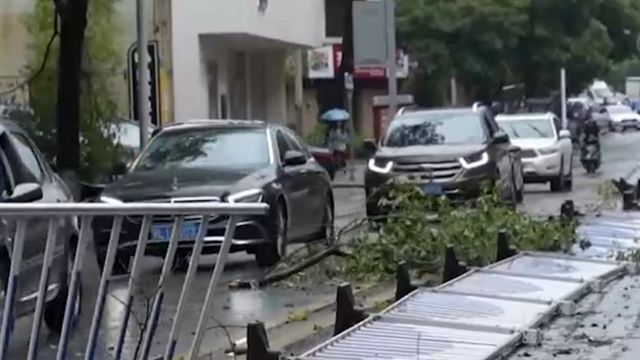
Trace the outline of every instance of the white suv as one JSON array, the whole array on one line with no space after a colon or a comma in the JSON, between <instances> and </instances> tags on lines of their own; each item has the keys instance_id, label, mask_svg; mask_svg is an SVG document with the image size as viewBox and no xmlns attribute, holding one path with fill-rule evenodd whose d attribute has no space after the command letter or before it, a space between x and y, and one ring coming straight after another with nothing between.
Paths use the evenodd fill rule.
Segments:
<instances>
[{"instance_id":1,"label":"white suv","mask_svg":"<svg viewBox=\"0 0 640 360\"><path fill-rule=\"evenodd\" d=\"M562 129L561 120L552 113L526 113L528 114L500 115L495 118L501 128L509 135L512 144L521 148L521 155L523 166L524 179L526 183L550 183L551 192L558 192L572 189L572 166L573 150L570 131Z\"/></svg>"}]
</instances>

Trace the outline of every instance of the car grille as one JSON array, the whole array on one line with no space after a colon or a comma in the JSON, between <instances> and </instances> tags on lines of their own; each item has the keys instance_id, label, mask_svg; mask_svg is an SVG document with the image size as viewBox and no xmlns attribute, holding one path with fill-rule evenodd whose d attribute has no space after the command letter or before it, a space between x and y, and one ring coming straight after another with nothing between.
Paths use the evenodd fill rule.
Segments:
<instances>
[{"instance_id":1,"label":"car grille","mask_svg":"<svg viewBox=\"0 0 640 360\"><path fill-rule=\"evenodd\" d=\"M144 202L155 203L194 203L215 202L219 202L222 200L218 197L186 197L184 198L177 198L163 199L149 200ZM161 216L157 215L153 217L153 223L158 223L173 222L174 218L173 216ZM191 216L185 216L182 221L197 221L202 219L202 216L193 215ZM141 223L142 219L142 216L130 216L126 218L133 223ZM210 220L210 221L215 219L217 216L213 215Z\"/></svg>"},{"instance_id":2,"label":"car grille","mask_svg":"<svg viewBox=\"0 0 640 360\"><path fill-rule=\"evenodd\" d=\"M455 177L461 171L461 165L459 161L446 161L444 162L397 162L394 166L393 171L400 174L407 174L409 180L421 180L446 181Z\"/></svg>"},{"instance_id":3,"label":"car grille","mask_svg":"<svg viewBox=\"0 0 640 360\"><path fill-rule=\"evenodd\" d=\"M521 153L521 158L533 158L537 157L537 153L534 150L530 149L522 149L520 155Z\"/></svg>"}]
</instances>

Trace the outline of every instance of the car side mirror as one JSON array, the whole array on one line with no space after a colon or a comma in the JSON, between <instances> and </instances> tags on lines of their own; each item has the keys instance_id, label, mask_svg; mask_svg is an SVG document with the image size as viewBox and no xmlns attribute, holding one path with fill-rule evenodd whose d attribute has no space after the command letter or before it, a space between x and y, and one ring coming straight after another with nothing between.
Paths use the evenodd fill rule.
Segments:
<instances>
[{"instance_id":1,"label":"car side mirror","mask_svg":"<svg viewBox=\"0 0 640 360\"><path fill-rule=\"evenodd\" d=\"M374 156L377 150L377 146L376 141L375 139L365 139L363 143L363 148L368 158L369 157L370 158Z\"/></svg>"},{"instance_id":2,"label":"car side mirror","mask_svg":"<svg viewBox=\"0 0 640 360\"><path fill-rule=\"evenodd\" d=\"M497 131L492 140L492 143L495 144L506 144L510 142L509 135L502 131Z\"/></svg>"},{"instance_id":3,"label":"car side mirror","mask_svg":"<svg viewBox=\"0 0 640 360\"><path fill-rule=\"evenodd\" d=\"M12 194L4 199L4 202L11 203L27 203L36 201L42 199L43 195L42 187L36 183L24 183L22 184L18 184L14 189Z\"/></svg>"},{"instance_id":4,"label":"car side mirror","mask_svg":"<svg viewBox=\"0 0 640 360\"><path fill-rule=\"evenodd\" d=\"M564 130L560 130L559 134L559 138L562 139L570 139L571 137L571 132L569 130L563 129Z\"/></svg>"},{"instance_id":5,"label":"car side mirror","mask_svg":"<svg viewBox=\"0 0 640 360\"><path fill-rule=\"evenodd\" d=\"M285 166L294 166L303 165L307 162L307 158L305 154L299 151L293 150L288 150L285 154L283 164Z\"/></svg>"}]
</instances>

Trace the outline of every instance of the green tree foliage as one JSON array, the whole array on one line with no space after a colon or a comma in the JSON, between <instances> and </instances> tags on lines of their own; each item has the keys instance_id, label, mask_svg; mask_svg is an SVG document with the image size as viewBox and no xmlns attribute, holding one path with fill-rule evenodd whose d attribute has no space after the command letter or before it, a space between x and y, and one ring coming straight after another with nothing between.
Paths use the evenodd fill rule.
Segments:
<instances>
[{"instance_id":1,"label":"green tree foliage","mask_svg":"<svg viewBox=\"0 0 640 360\"><path fill-rule=\"evenodd\" d=\"M640 33L640 2L634 0L398 0L397 14L398 34L401 41L408 45L419 65L412 82L418 100L428 105L442 103L447 94L441 91L447 87L449 78L455 75L471 99L486 99L494 97L505 84L525 82L529 95L545 96L558 86L558 72L563 65L568 70L568 83L570 90L577 91L597 76L607 75L615 62L629 58L635 52L635 34Z\"/></svg>"},{"instance_id":2,"label":"green tree foliage","mask_svg":"<svg viewBox=\"0 0 640 360\"><path fill-rule=\"evenodd\" d=\"M115 0L91 0L89 7L81 82L81 121L80 126L81 162L80 177L86 180L92 180L108 171L118 158L119 153L113 144L109 131L105 131L116 116L117 111L114 96L108 91L113 87L111 83L120 68L122 50L118 45L118 33L115 18ZM33 11L24 19L31 38L29 46L30 56L26 71L29 75L36 73L41 66L43 59L47 59L42 72L37 75L30 85L31 104L35 115L32 121L23 121L23 126L30 130L38 145L52 163L55 163L56 145L56 125L55 116L56 102L58 45L57 41L53 41L49 55L45 56L48 44L54 31L54 8L52 0L35 0Z\"/></svg>"}]
</instances>

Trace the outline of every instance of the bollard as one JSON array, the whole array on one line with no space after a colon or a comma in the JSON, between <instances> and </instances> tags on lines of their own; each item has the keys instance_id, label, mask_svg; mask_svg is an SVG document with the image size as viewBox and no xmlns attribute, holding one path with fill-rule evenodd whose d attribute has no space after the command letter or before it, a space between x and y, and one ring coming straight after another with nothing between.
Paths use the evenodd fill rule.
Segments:
<instances>
[{"instance_id":1,"label":"bollard","mask_svg":"<svg viewBox=\"0 0 640 360\"><path fill-rule=\"evenodd\" d=\"M634 210L636 207L636 205L634 197L634 192L630 191L625 191L622 193L623 203L623 210L626 211Z\"/></svg>"},{"instance_id":2,"label":"bollard","mask_svg":"<svg viewBox=\"0 0 640 360\"><path fill-rule=\"evenodd\" d=\"M345 283L338 286L336 298L336 314L334 330L334 337L367 318L368 314L363 309L356 307L353 293L350 283Z\"/></svg>"},{"instance_id":3,"label":"bollard","mask_svg":"<svg viewBox=\"0 0 640 360\"><path fill-rule=\"evenodd\" d=\"M505 230L500 230L497 237L496 256L496 261L501 261L517 254L517 250L514 246L510 245L510 237L509 233Z\"/></svg>"},{"instance_id":4,"label":"bollard","mask_svg":"<svg viewBox=\"0 0 640 360\"><path fill-rule=\"evenodd\" d=\"M278 360L280 357L280 352L270 350L269 343L264 324L258 321L258 322L248 324L247 329L247 347L246 360Z\"/></svg>"},{"instance_id":5,"label":"bollard","mask_svg":"<svg viewBox=\"0 0 640 360\"><path fill-rule=\"evenodd\" d=\"M575 206L574 202L571 200L567 200L562 203L560 211L560 216L561 220L566 221L572 221L574 220L576 215Z\"/></svg>"},{"instance_id":6,"label":"bollard","mask_svg":"<svg viewBox=\"0 0 640 360\"><path fill-rule=\"evenodd\" d=\"M396 287L395 300L397 301L414 291L418 288L411 283L411 279L408 268L407 263L403 261L398 264L396 275Z\"/></svg>"},{"instance_id":7,"label":"bollard","mask_svg":"<svg viewBox=\"0 0 640 360\"><path fill-rule=\"evenodd\" d=\"M443 274L443 284L467 272L468 268L464 262L460 262L457 258L453 246L447 246L445 250L445 256Z\"/></svg>"}]
</instances>

